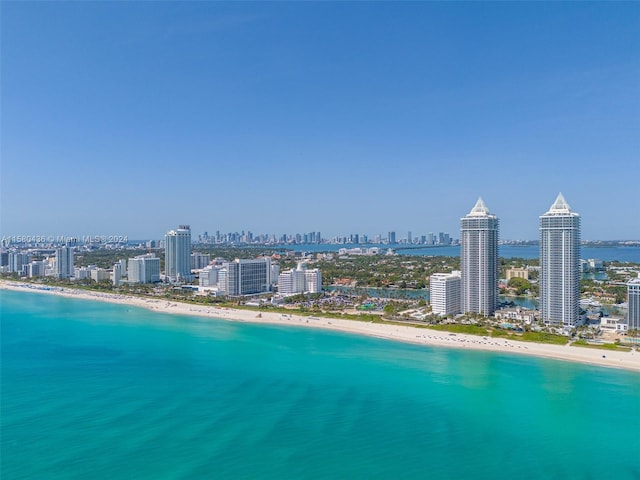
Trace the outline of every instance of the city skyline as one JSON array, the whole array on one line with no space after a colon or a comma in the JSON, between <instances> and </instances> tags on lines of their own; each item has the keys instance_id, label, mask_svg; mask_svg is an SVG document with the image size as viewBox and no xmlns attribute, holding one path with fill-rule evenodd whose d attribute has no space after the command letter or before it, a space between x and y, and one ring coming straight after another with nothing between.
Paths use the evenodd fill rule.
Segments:
<instances>
[{"instance_id":1,"label":"city skyline","mask_svg":"<svg viewBox=\"0 0 640 480\"><path fill-rule=\"evenodd\" d=\"M326 238L345 233L398 233L457 232L459 215L480 195L500 213L502 238L532 240L538 237L536 217L548 206L546 199L562 191L583 215L582 238L596 240L638 239L634 175L640 143L640 39L637 34L640 6L637 2L595 3L241 3L133 2L123 3L3 2L0 23L2 32L1 235L55 234L127 235L131 238L157 238L173 224L190 223L194 232L212 231L299 232L321 230ZM53 202L60 207L53 216L49 209Z\"/></svg>"}]
</instances>

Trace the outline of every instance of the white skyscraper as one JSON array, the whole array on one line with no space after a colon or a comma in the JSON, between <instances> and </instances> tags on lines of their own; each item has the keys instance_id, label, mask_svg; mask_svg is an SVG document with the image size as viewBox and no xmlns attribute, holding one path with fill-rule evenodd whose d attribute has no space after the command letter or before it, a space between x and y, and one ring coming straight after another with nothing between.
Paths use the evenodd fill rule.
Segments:
<instances>
[{"instance_id":1,"label":"white skyscraper","mask_svg":"<svg viewBox=\"0 0 640 480\"><path fill-rule=\"evenodd\" d=\"M461 309L461 276L459 271L455 271L450 273L436 273L430 276L430 303L432 307L432 312L441 315L447 315L460 313Z\"/></svg>"},{"instance_id":2,"label":"white skyscraper","mask_svg":"<svg viewBox=\"0 0 640 480\"><path fill-rule=\"evenodd\" d=\"M548 211L540 217L540 308L542 320L548 325L573 327L579 322L580 279L581 275L579 260L580 256L580 216L571 210L563 195L559 194L555 201Z\"/></svg>"},{"instance_id":3,"label":"white skyscraper","mask_svg":"<svg viewBox=\"0 0 640 480\"><path fill-rule=\"evenodd\" d=\"M628 292L628 330L633 330L640 331L640 276L637 278L632 280L627 284Z\"/></svg>"},{"instance_id":4,"label":"white skyscraper","mask_svg":"<svg viewBox=\"0 0 640 480\"><path fill-rule=\"evenodd\" d=\"M190 226L186 225L180 225L178 229L169 231L165 237L165 272L170 281L174 282L191 280L191 235Z\"/></svg>"},{"instance_id":5,"label":"white skyscraper","mask_svg":"<svg viewBox=\"0 0 640 480\"><path fill-rule=\"evenodd\" d=\"M461 219L461 241L462 298L461 305L463 313L479 313L486 316L492 315L497 306L498 288L498 234L499 222L497 217L491 213L480 197L470 213Z\"/></svg>"},{"instance_id":6,"label":"white skyscraper","mask_svg":"<svg viewBox=\"0 0 640 480\"><path fill-rule=\"evenodd\" d=\"M55 270L57 278L62 279L71 278L74 274L74 266L73 249L72 247L64 246L56 249Z\"/></svg>"}]
</instances>

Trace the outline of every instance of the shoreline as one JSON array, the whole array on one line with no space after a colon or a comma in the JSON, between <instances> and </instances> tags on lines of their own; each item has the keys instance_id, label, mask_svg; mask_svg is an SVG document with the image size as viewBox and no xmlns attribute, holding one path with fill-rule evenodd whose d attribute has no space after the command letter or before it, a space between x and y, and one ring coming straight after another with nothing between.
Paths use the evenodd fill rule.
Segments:
<instances>
[{"instance_id":1,"label":"shoreline","mask_svg":"<svg viewBox=\"0 0 640 480\"><path fill-rule=\"evenodd\" d=\"M178 315L193 316L244 323L280 325L312 328L336 331L432 347L442 347L524 355L628 370L640 372L640 352L632 350L627 352L509 340L465 334L453 334L449 332L411 326L380 324L363 321L298 315L227 308L190 304L172 301L61 287L47 287L16 281L0 280L0 290L7 290L47 294L80 299L106 302L144 308L148 310Z\"/></svg>"}]
</instances>

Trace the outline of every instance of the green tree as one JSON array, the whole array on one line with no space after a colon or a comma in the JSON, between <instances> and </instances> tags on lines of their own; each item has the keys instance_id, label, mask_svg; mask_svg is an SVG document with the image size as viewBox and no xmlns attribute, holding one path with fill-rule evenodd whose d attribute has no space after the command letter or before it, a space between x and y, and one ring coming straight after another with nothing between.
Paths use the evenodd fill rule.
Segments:
<instances>
[{"instance_id":1,"label":"green tree","mask_svg":"<svg viewBox=\"0 0 640 480\"><path fill-rule=\"evenodd\" d=\"M517 277L513 277L508 281L508 286L515 289L517 295L521 295L525 294L527 290L531 289L531 284L527 279Z\"/></svg>"}]
</instances>

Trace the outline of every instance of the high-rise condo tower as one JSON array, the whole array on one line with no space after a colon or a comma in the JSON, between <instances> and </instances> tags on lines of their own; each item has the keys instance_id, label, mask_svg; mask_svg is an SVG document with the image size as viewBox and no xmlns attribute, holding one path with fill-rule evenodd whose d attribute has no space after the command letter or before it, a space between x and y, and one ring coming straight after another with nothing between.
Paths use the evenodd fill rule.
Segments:
<instances>
[{"instance_id":1,"label":"high-rise condo tower","mask_svg":"<svg viewBox=\"0 0 640 480\"><path fill-rule=\"evenodd\" d=\"M634 330L638 333L640 333L640 274L639 277L628 282L627 286L628 288L628 328L630 331Z\"/></svg>"},{"instance_id":2,"label":"high-rise condo tower","mask_svg":"<svg viewBox=\"0 0 640 480\"><path fill-rule=\"evenodd\" d=\"M186 281L191 280L191 233L189 225L180 225L178 229L169 231L165 237L165 273L171 282Z\"/></svg>"},{"instance_id":3,"label":"high-rise condo tower","mask_svg":"<svg viewBox=\"0 0 640 480\"><path fill-rule=\"evenodd\" d=\"M467 313L477 313L487 316L493 314L497 306L498 286L498 239L499 219L491 213L480 197L472 210L465 217L461 218L461 259L462 281L462 312Z\"/></svg>"},{"instance_id":4,"label":"high-rise condo tower","mask_svg":"<svg viewBox=\"0 0 640 480\"><path fill-rule=\"evenodd\" d=\"M561 193L560 193L548 211L540 217L540 310L542 319L545 324L556 326L574 327L579 321L580 280L581 275L579 262L580 254L580 217L577 213L573 212Z\"/></svg>"},{"instance_id":5,"label":"high-rise condo tower","mask_svg":"<svg viewBox=\"0 0 640 480\"><path fill-rule=\"evenodd\" d=\"M72 247L67 246L63 246L56 249L55 268L56 277L60 279L65 279L70 278L74 276L74 252Z\"/></svg>"}]
</instances>

